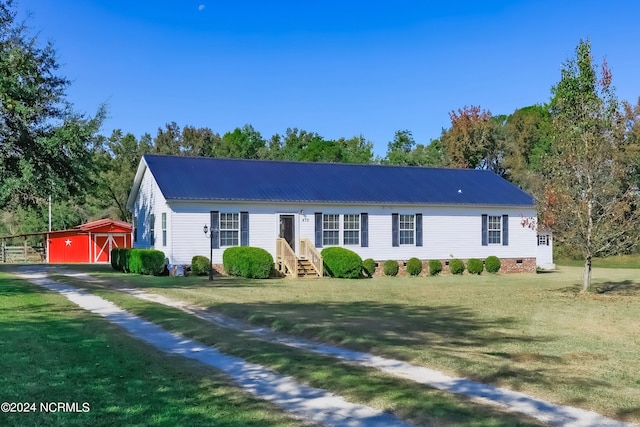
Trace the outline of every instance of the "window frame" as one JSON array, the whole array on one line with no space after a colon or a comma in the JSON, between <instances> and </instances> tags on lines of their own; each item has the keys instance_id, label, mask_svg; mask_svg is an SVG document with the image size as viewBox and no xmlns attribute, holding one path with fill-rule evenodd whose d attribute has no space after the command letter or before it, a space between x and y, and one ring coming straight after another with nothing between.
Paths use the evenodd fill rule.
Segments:
<instances>
[{"instance_id":1,"label":"window frame","mask_svg":"<svg viewBox=\"0 0 640 427\"><path fill-rule=\"evenodd\" d=\"M219 247L227 247L240 246L240 212L220 212L218 221L219 225Z\"/></svg>"},{"instance_id":2,"label":"window frame","mask_svg":"<svg viewBox=\"0 0 640 427\"><path fill-rule=\"evenodd\" d=\"M550 236L547 234L538 234L537 237L537 246L549 246L550 240Z\"/></svg>"},{"instance_id":3,"label":"window frame","mask_svg":"<svg viewBox=\"0 0 640 427\"><path fill-rule=\"evenodd\" d=\"M361 214L342 214L342 227L343 246L360 246L361 226Z\"/></svg>"},{"instance_id":4,"label":"window frame","mask_svg":"<svg viewBox=\"0 0 640 427\"><path fill-rule=\"evenodd\" d=\"M503 222L503 217L499 215L487 215L487 245L501 245L503 240L502 238L503 232L502 228Z\"/></svg>"},{"instance_id":5,"label":"window frame","mask_svg":"<svg viewBox=\"0 0 640 427\"><path fill-rule=\"evenodd\" d=\"M162 246L166 248L167 242L167 226L166 228L167 220L167 216L166 212L162 212L161 217L162 240Z\"/></svg>"},{"instance_id":6,"label":"window frame","mask_svg":"<svg viewBox=\"0 0 640 427\"><path fill-rule=\"evenodd\" d=\"M415 246L416 238L416 225L415 214L399 214L398 219L398 244L401 246ZM407 227L407 224L411 224L410 228ZM403 229L403 225L405 226Z\"/></svg>"},{"instance_id":7,"label":"window frame","mask_svg":"<svg viewBox=\"0 0 640 427\"><path fill-rule=\"evenodd\" d=\"M150 245L153 246L155 245L155 214L150 214L149 219L150 225L149 230L150 228Z\"/></svg>"},{"instance_id":8,"label":"window frame","mask_svg":"<svg viewBox=\"0 0 640 427\"><path fill-rule=\"evenodd\" d=\"M323 247L328 246L340 246L340 214L330 214L322 213L322 239ZM330 225L333 228L329 228Z\"/></svg>"}]
</instances>

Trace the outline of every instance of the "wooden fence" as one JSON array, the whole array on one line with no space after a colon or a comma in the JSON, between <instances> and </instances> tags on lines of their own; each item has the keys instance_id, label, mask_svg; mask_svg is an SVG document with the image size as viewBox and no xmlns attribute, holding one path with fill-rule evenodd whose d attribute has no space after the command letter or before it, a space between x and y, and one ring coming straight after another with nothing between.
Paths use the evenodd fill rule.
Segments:
<instances>
[{"instance_id":1,"label":"wooden fence","mask_svg":"<svg viewBox=\"0 0 640 427\"><path fill-rule=\"evenodd\" d=\"M44 262L46 258L44 248L41 246L32 247L25 242L25 244L20 246L9 246L2 242L0 248L0 261L4 263L38 262Z\"/></svg>"}]
</instances>

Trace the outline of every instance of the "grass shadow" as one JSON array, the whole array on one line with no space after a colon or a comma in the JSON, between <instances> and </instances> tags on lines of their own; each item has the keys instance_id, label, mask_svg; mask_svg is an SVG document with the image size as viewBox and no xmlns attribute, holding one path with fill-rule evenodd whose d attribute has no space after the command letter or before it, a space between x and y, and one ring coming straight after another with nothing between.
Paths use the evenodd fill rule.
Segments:
<instances>
[{"instance_id":1,"label":"grass shadow","mask_svg":"<svg viewBox=\"0 0 640 427\"><path fill-rule=\"evenodd\" d=\"M636 296L640 295L640 284L634 282L630 280L626 280L618 282L606 282L598 284L594 286L599 294L625 295L626 296Z\"/></svg>"}]
</instances>

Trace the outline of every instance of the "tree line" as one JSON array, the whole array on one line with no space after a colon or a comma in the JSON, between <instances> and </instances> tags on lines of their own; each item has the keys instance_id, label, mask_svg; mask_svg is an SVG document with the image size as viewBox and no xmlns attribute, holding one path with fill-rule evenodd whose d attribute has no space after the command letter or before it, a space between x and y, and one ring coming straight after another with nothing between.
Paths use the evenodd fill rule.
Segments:
<instances>
[{"instance_id":1,"label":"tree line","mask_svg":"<svg viewBox=\"0 0 640 427\"><path fill-rule=\"evenodd\" d=\"M551 100L547 103L520 108L508 115L495 115L479 106L464 106L449 113L451 125L444 129L439 137L424 144L416 142L410 130L397 130L383 158L374 156L373 143L361 135L328 140L315 132L296 128L265 138L249 124L220 134L206 127L180 126L173 121L158 129L154 136L148 133L138 137L119 128L106 137L100 133L107 108L101 105L93 117L76 113L64 95L70 80L58 75L55 49L51 43L41 45L24 23L16 20L16 10L13 0L0 0L0 211L0 236L45 231L47 224L47 197L53 196L53 229L66 229L88 220L109 217L130 222L131 217L125 206L140 158L144 153L276 160L488 169L504 177L532 194L537 201L538 217L525 226L552 228L557 242L585 258L585 284L590 283L591 258L638 250L640 210L638 206L640 177L640 105L618 100L612 82L612 74L606 62L599 66L592 58L590 41L580 40L574 55L563 64L560 80L551 90Z\"/></svg>"}]
</instances>

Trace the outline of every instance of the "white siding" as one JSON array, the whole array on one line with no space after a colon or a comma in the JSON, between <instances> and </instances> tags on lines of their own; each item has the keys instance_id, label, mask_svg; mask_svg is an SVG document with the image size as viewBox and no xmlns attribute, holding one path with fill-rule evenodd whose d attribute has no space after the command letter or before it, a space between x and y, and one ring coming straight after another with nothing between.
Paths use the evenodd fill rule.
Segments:
<instances>
[{"instance_id":1,"label":"white siding","mask_svg":"<svg viewBox=\"0 0 640 427\"><path fill-rule=\"evenodd\" d=\"M155 181L149 169L146 169L139 189L134 207L133 215L137 218L137 222L139 227L137 231L137 242L134 242L134 248L150 248L160 250L164 252L166 257L172 259L171 249L172 229L172 215L171 210ZM167 213L167 245L163 248L162 241L162 213ZM155 243L151 244L150 227L150 221L151 215L155 215Z\"/></svg>"},{"instance_id":2,"label":"white siding","mask_svg":"<svg viewBox=\"0 0 640 427\"><path fill-rule=\"evenodd\" d=\"M189 264L194 255L209 256L210 242L203 232L203 225L209 226L210 211L235 213L249 211L249 245L264 248L275 256L275 241L279 232L279 214L293 214L295 218L296 241L304 237L315 243L315 212L339 214L351 214L368 213L369 247L345 246L358 253L363 259L372 258L379 261L388 259L405 260L412 257L427 259L469 258L474 257L483 258L493 255L503 258L535 258L537 249L536 232L520 224L523 217L535 217L535 209L496 207L488 208L470 207L380 206L326 205L302 205L229 203L174 202L167 220L171 225L169 242L172 249L164 251L171 263ZM392 247L392 213L405 214L421 213L423 217L423 247L413 245ZM482 214L495 215L509 215L509 246L495 245L482 246ZM161 208L167 207L160 195L154 202L146 202L150 206L155 206L159 230ZM213 250L213 262L220 264L225 247Z\"/></svg>"}]
</instances>

